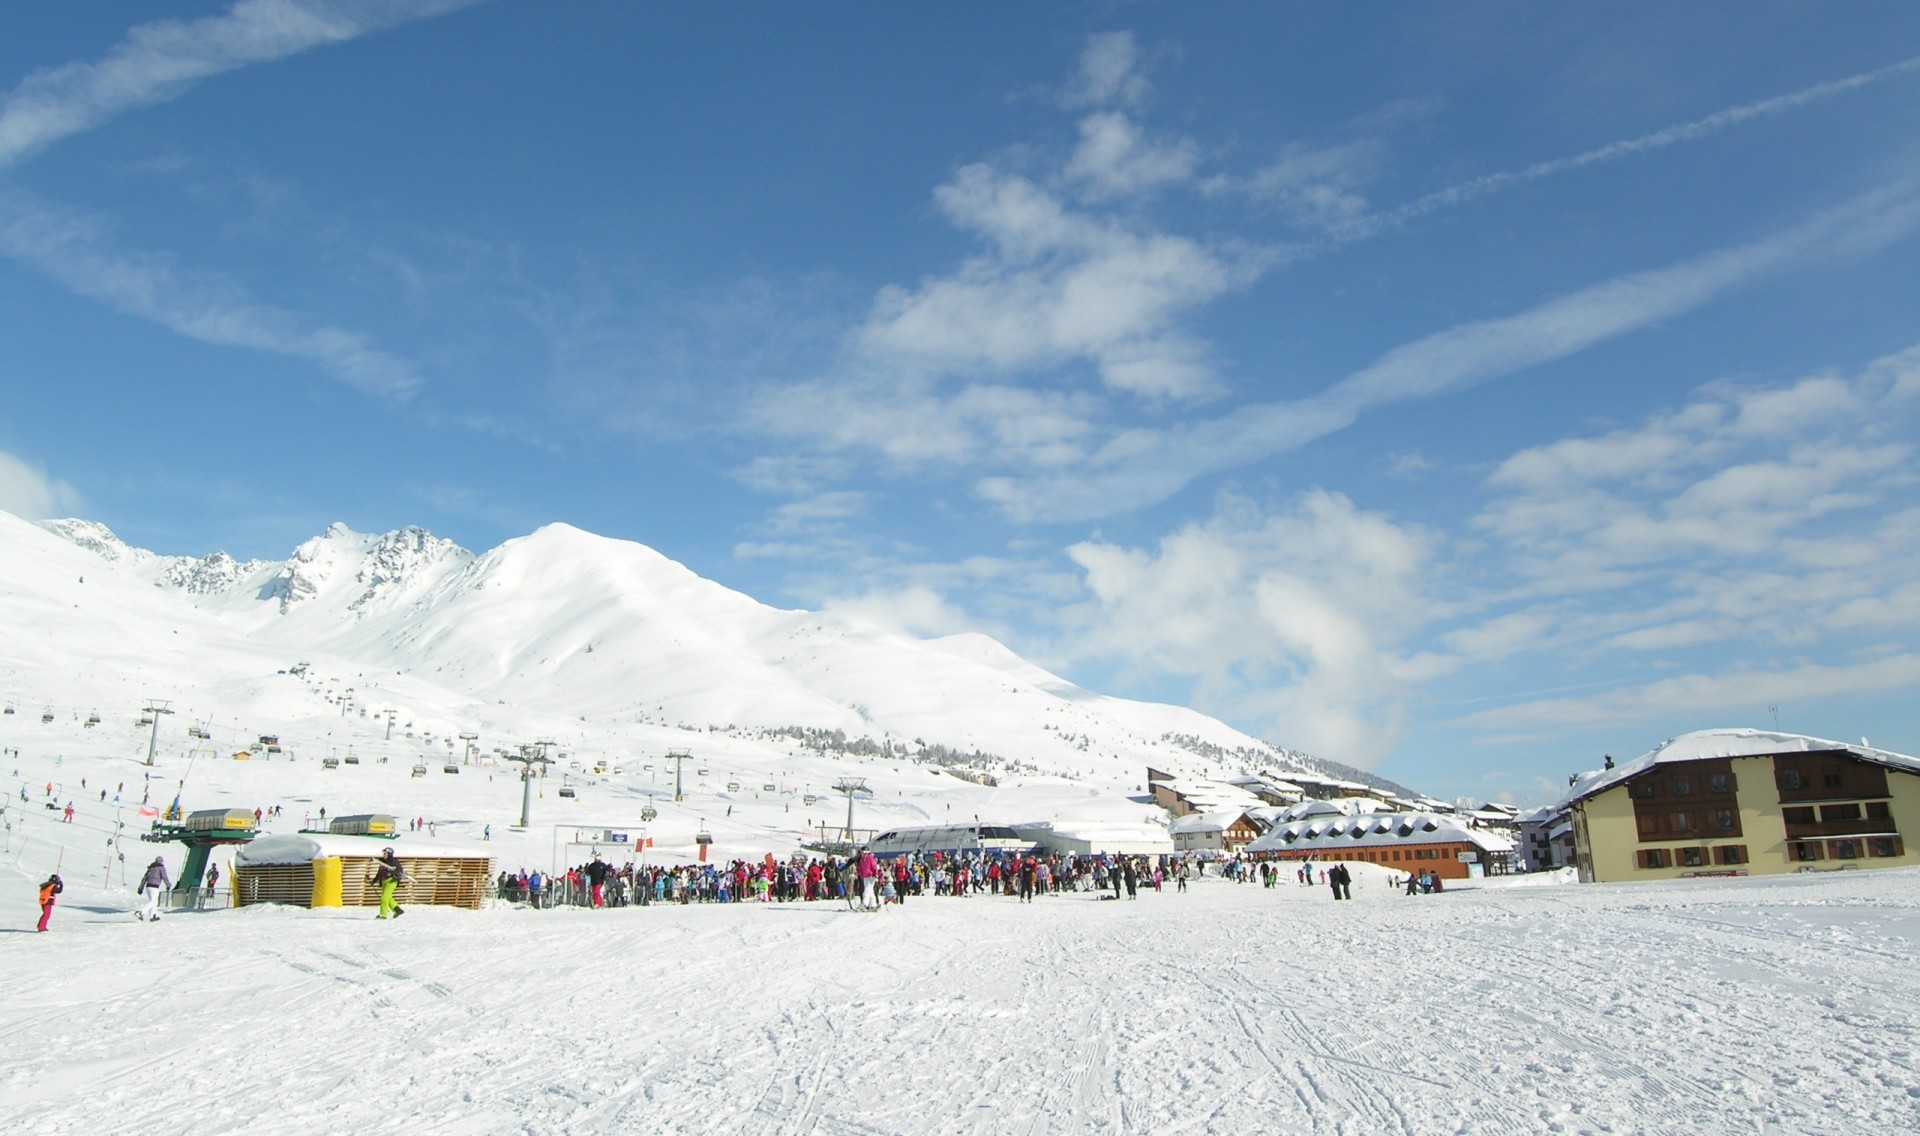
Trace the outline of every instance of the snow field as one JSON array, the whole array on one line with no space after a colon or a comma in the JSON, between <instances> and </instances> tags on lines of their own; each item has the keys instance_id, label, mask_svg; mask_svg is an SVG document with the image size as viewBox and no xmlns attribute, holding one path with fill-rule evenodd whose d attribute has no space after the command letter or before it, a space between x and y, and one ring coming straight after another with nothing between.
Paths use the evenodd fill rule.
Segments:
<instances>
[{"instance_id":1,"label":"snow field","mask_svg":"<svg viewBox=\"0 0 1920 1136\"><path fill-rule=\"evenodd\" d=\"M266 1122L283 1132L1172 1133L1900 1132L1920 1130L1919 871L1632 886L1473 887L1408 899L1370 870L1357 877L1354 902L1334 904L1324 887L1238 885L1212 879L1129 903L1070 893L1035 901L921 898L872 916L829 903L467 913L417 908L384 925L366 913L257 908L132 921L130 893L71 886L48 934L33 935L32 877L0 873L0 943L12 978L0 1017L0 1051L0 1131L234 1133Z\"/></svg>"}]
</instances>

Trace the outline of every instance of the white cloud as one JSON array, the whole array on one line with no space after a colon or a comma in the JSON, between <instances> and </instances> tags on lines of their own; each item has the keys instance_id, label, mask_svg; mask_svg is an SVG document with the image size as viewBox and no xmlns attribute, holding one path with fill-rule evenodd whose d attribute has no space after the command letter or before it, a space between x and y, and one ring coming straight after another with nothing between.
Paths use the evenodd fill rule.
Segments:
<instances>
[{"instance_id":1,"label":"white cloud","mask_svg":"<svg viewBox=\"0 0 1920 1136\"><path fill-rule=\"evenodd\" d=\"M1257 256L1207 247L1189 238L1132 228L1068 209L1057 197L1025 178L979 164L965 168L935 195L948 218L994 242L994 253L970 258L952 275L925 279L914 289L892 286L882 289L856 342L864 355L878 361L901 361L940 373L984 369L1013 372L1091 361L1109 388L1152 398L1193 399L1215 393L1218 384L1199 346L1174 328L1176 317L1253 280L1264 266Z\"/></svg>"},{"instance_id":2,"label":"white cloud","mask_svg":"<svg viewBox=\"0 0 1920 1136\"><path fill-rule=\"evenodd\" d=\"M1198 146L1186 138L1156 143L1143 137L1139 127L1123 113L1103 112L1086 117L1080 124L1081 141L1065 168L1065 177L1083 183L1088 194L1096 199L1135 194L1190 180L1199 158Z\"/></svg>"},{"instance_id":3,"label":"white cloud","mask_svg":"<svg viewBox=\"0 0 1920 1136\"><path fill-rule=\"evenodd\" d=\"M1139 72L1141 52L1133 34L1129 31L1095 33L1089 36L1074 75L1059 96L1061 104L1070 108L1117 105L1128 106L1144 101L1150 90L1150 84Z\"/></svg>"},{"instance_id":4,"label":"white cloud","mask_svg":"<svg viewBox=\"0 0 1920 1136\"><path fill-rule=\"evenodd\" d=\"M54 142L92 128L126 110L173 99L199 80L243 67L292 55L323 45L340 43L388 26L438 15L472 4L478 0L242 0L223 14L194 21L167 20L136 26L100 60L42 70L26 77L0 103L0 169Z\"/></svg>"},{"instance_id":5,"label":"white cloud","mask_svg":"<svg viewBox=\"0 0 1920 1136\"><path fill-rule=\"evenodd\" d=\"M1224 498L1211 521L1185 526L1149 550L1090 540L1070 547L1067 554L1083 571L1090 600L1062 612L1071 631L1066 651L1075 657L1117 660L1149 672L1187 676L1196 682L1195 702L1242 721L1258 720L1275 736L1319 754L1365 765L1391 749L1404 717L1397 647L1429 619L1432 607L1424 592L1436 546L1430 535L1361 510L1342 495L1314 490L1279 511L1264 511L1238 499Z\"/></svg>"},{"instance_id":6,"label":"white cloud","mask_svg":"<svg viewBox=\"0 0 1920 1136\"><path fill-rule=\"evenodd\" d=\"M296 313L255 301L238 284L211 274L180 271L163 256L126 254L111 249L101 221L30 202L18 193L0 194L0 252L36 268L72 291L201 342L247 348L307 360L351 386L374 395L404 398L422 382L411 363L373 346L363 334L317 323Z\"/></svg>"},{"instance_id":7,"label":"white cloud","mask_svg":"<svg viewBox=\"0 0 1920 1136\"><path fill-rule=\"evenodd\" d=\"M83 499L73 486L49 474L45 468L0 450L0 510L28 520L38 520L75 515L83 509Z\"/></svg>"}]
</instances>

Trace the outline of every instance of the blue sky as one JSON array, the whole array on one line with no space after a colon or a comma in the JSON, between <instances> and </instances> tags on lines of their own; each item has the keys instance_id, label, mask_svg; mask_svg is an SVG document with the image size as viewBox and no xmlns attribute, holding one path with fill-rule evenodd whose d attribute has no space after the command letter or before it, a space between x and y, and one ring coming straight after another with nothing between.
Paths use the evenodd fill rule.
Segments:
<instances>
[{"instance_id":1,"label":"blue sky","mask_svg":"<svg viewBox=\"0 0 1920 1136\"><path fill-rule=\"evenodd\" d=\"M1190 704L1279 743L1375 769L1437 794L1545 799L1568 773L1708 725L1766 725L1920 752L1920 498L1912 471L1920 378L1920 26L1908 4L1334 5L638 5L288 0L161 4L103 2L0 10L0 507L25 516L85 515L156 551L278 558L335 519L367 532L417 524L480 550L554 520L645 543L768 603L856 610L921 635L979 629L1091 688Z\"/></svg>"}]
</instances>

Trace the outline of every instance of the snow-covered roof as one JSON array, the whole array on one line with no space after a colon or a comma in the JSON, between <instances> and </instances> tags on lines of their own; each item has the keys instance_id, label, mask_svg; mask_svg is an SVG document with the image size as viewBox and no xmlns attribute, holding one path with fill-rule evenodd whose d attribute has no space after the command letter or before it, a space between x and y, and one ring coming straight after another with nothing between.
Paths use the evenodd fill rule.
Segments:
<instances>
[{"instance_id":1,"label":"snow-covered roof","mask_svg":"<svg viewBox=\"0 0 1920 1136\"><path fill-rule=\"evenodd\" d=\"M323 833L299 833L262 836L236 850L234 863L247 866L306 864L323 857L378 857L387 846L394 846L398 858L491 859L490 851L457 842L402 840Z\"/></svg>"},{"instance_id":2,"label":"snow-covered roof","mask_svg":"<svg viewBox=\"0 0 1920 1136\"><path fill-rule=\"evenodd\" d=\"M1473 828L1452 817L1426 813L1407 814L1375 813L1354 816L1324 816L1278 825L1248 845L1247 851L1309 851L1458 842L1472 845L1489 852L1509 852L1515 849L1514 841L1497 832Z\"/></svg>"},{"instance_id":3,"label":"snow-covered roof","mask_svg":"<svg viewBox=\"0 0 1920 1136\"><path fill-rule=\"evenodd\" d=\"M1657 765L1716 758L1757 757L1791 753L1845 751L1860 759L1904 771L1920 773L1920 758L1860 745L1807 736L1743 728L1720 728L1691 732L1670 739L1648 753L1615 767L1581 774L1558 807L1565 807L1618 785Z\"/></svg>"},{"instance_id":4,"label":"snow-covered roof","mask_svg":"<svg viewBox=\"0 0 1920 1136\"><path fill-rule=\"evenodd\" d=\"M1175 834L1203 832L1224 832L1234 823L1250 813L1246 810L1232 809L1189 813L1173 819L1168 826L1168 831Z\"/></svg>"},{"instance_id":5,"label":"snow-covered roof","mask_svg":"<svg viewBox=\"0 0 1920 1136\"><path fill-rule=\"evenodd\" d=\"M1385 812L1379 807L1382 803L1369 798L1344 798L1332 801L1313 799L1305 800L1280 810L1275 815L1275 823L1283 823L1305 820L1317 817L1359 816Z\"/></svg>"}]
</instances>

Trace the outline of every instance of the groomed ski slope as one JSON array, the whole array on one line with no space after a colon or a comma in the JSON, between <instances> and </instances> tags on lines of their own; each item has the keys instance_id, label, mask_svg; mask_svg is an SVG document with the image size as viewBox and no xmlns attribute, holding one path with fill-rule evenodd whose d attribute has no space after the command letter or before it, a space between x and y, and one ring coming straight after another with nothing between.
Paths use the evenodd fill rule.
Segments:
<instances>
[{"instance_id":1,"label":"groomed ski slope","mask_svg":"<svg viewBox=\"0 0 1920 1136\"><path fill-rule=\"evenodd\" d=\"M131 892L71 886L48 934L33 934L33 878L0 869L0 951L8 974L0 1030L0 1131L50 1133L945 1133L1887 1133L1920 1131L1920 873L1908 870L1629 886L1486 886L1409 899L1362 874L1352 903L1333 903L1324 889L1206 882L1127 903L1069 894L1040 901L923 899L871 916L824 904L663 907L609 911L411 910L398 922L374 923L370 913L253 908L134 922Z\"/></svg>"}]
</instances>

